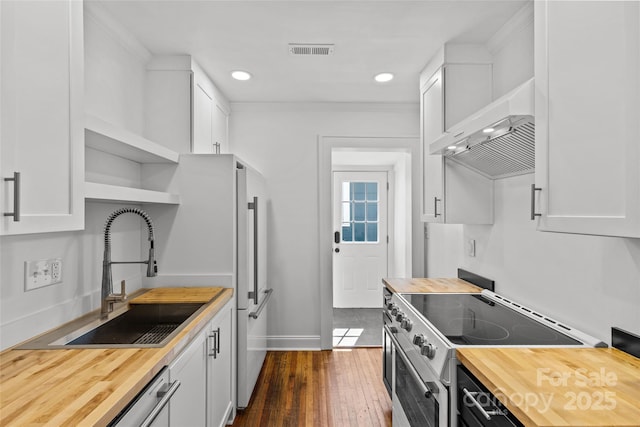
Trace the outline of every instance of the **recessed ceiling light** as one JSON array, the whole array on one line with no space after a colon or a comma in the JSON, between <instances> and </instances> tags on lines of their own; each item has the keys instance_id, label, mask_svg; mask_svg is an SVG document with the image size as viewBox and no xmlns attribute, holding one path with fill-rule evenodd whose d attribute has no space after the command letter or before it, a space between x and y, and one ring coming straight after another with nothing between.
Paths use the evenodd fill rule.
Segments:
<instances>
[{"instance_id":1,"label":"recessed ceiling light","mask_svg":"<svg viewBox=\"0 0 640 427\"><path fill-rule=\"evenodd\" d=\"M394 77L395 76L391 73L387 72L383 72L376 75L374 78L377 82L387 82L391 81Z\"/></svg>"},{"instance_id":2,"label":"recessed ceiling light","mask_svg":"<svg viewBox=\"0 0 640 427\"><path fill-rule=\"evenodd\" d=\"M483 132L486 133L490 133L494 131L495 129L493 127L490 127L483 129Z\"/></svg>"},{"instance_id":3,"label":"recessed ceiling light","mask_svg":"<svg viewBox=\"0 0 640 427\"><path fill-rule=\"evenodd\" d=\"M252 77L250 73L246 72L247 71L236 70L231 73L232 77L237 80L244 81L248 80Z\"/></svg>"}]
</instances>

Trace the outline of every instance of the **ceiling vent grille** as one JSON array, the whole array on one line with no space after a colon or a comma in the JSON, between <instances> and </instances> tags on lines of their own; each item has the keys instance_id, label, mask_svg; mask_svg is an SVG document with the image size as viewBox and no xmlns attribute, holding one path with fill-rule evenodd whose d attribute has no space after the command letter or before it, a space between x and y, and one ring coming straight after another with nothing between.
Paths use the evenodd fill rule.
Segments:
<instances>
[{"instance_id":1,"label":"ceiling vent grille","mask_svg":"<svg viewBox=\"0 0 640 427\"><path fill-rule=\"evenodd\" d=\"M288 47L290 55L295 56L328 56L333 54L334 50L334 44L289 44Z\"/></svg>"}]
</instances>

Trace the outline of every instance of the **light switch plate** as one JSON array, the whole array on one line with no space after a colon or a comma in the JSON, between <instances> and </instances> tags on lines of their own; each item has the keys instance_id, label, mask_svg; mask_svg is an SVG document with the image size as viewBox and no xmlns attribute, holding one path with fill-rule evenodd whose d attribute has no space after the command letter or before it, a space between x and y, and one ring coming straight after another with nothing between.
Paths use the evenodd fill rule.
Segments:
<instances>
[{"instance_id":1,"label":"light switch plate","mask_svg":"<svg viewBox=\"0 0 640 427\"><path fill-rule=\"evenodd\" d=\"M41 260L25 261L25 291L31 290L58 283L62 282L62 258L54 258L52 259L45 259Z\"/></svg>"}]
</instances>

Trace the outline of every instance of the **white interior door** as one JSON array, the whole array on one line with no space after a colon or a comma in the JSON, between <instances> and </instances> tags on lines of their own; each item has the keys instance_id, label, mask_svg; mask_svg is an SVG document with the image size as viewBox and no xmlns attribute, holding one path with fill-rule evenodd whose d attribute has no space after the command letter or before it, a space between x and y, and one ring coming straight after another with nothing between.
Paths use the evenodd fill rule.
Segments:
<instances>
[{"instance_id":1,"label":"white interior door","mask_svg":"<svg viewBox=\"0 0 640 427\"><path fill-rule=\"evenodd\" d=\"M334 226L333 265L333 306L339 308L376 308L380 306L380 295L381 279L387 275L388 262L387 257L388 234L387 227L387 187L388 177L386 171L367 172L353 171L333 172L333 222Z\"/></svg>"}]
</instances>

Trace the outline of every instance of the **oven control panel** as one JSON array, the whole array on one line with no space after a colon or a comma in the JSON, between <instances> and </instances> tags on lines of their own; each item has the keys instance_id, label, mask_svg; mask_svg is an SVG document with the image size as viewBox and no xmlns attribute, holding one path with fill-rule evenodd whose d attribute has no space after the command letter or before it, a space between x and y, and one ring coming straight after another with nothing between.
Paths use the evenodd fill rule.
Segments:
<instances>
[{"instance_id":1,"label":"oven control panel","mask_svg":"<svg viewBox=\"0 0 640 427\"><path fill-rule=\"evenodd\" d=\"M404 335L406 339L402 341L412 343L413 349L428 366L439 375L443 375L448 378L450 376L444 374L444 370L448 366L448 362L452 349L449 349L446 343L438 334L431 325L418 315L410 305L395 293L390 300L385 301L385 310L387 314L392 320L392 324L395 328L396 333Z\"/></svg>"}]
</instances>

